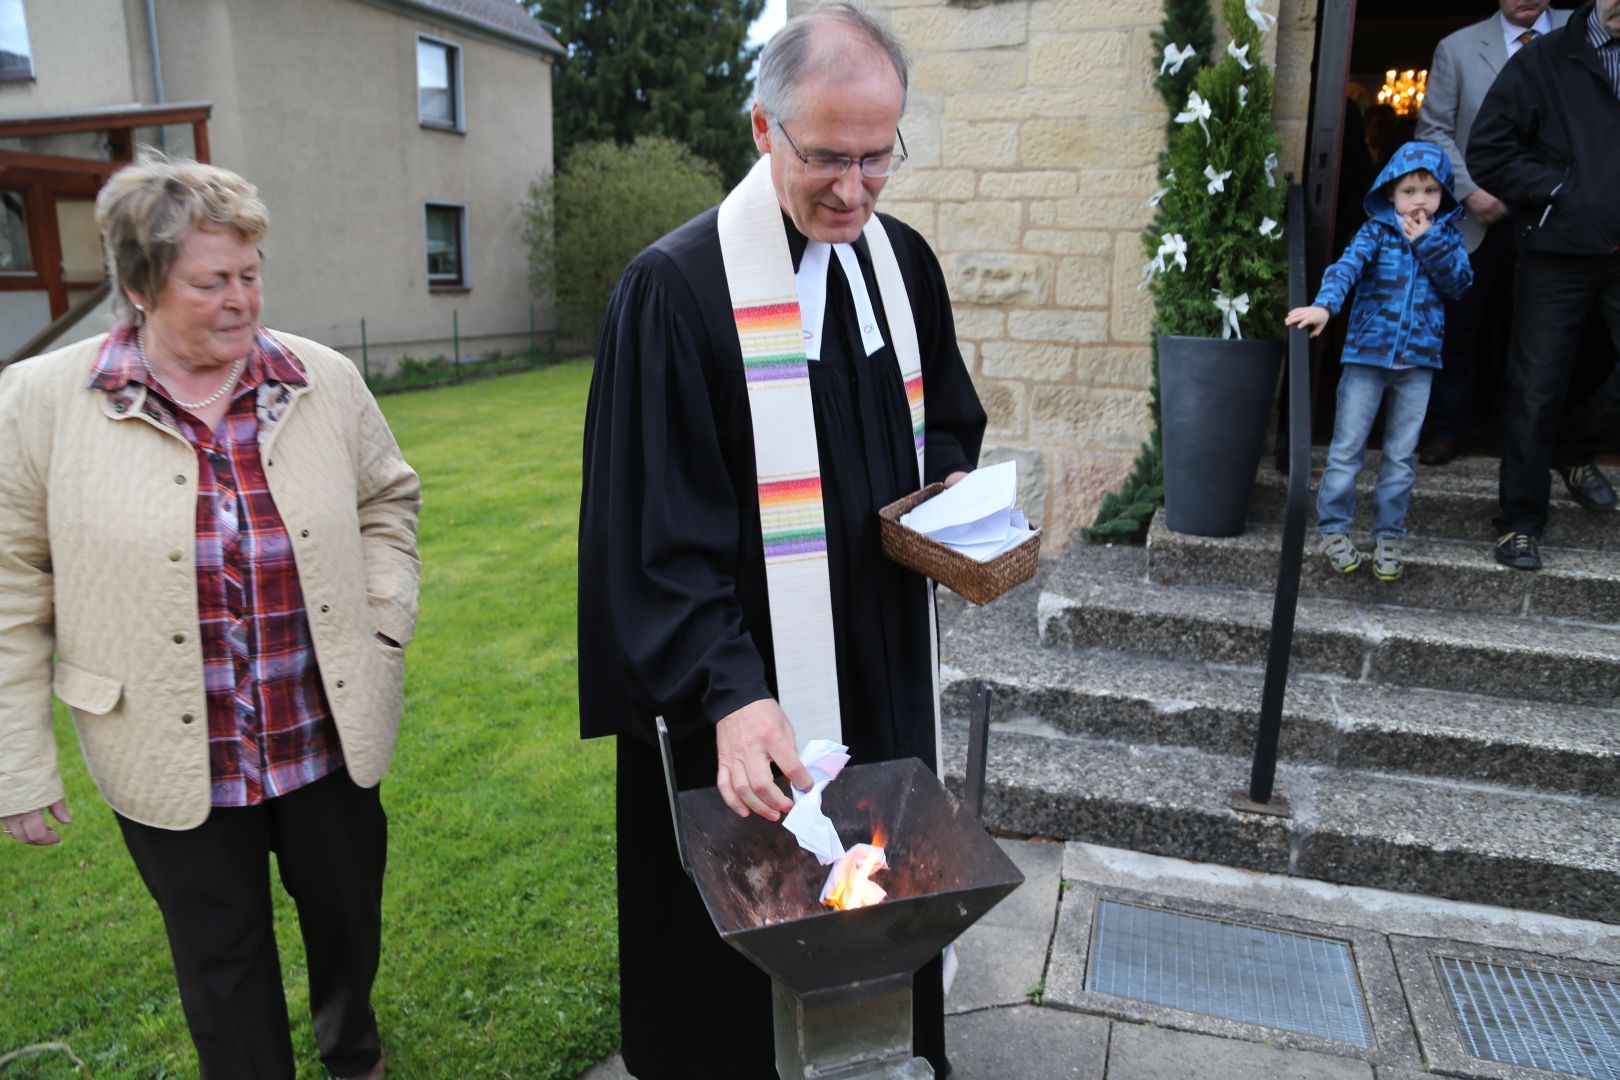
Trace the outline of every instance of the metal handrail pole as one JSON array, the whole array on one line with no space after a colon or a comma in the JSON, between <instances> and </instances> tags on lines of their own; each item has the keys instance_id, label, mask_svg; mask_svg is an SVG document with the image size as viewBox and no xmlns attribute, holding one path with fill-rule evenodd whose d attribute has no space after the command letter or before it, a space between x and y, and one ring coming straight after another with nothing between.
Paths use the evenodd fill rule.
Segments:
<instances>
[{"instance_id":1,"label":"metal handrail pole","mask_svg":"<svg viewBox=\"0 0 1620 1080\"><path fill-rule=\"evenodd\" d=\"M1309 488L1311 443L1309 404L1309 335L1303 328L1288 330L1289 460L1286 510L1267 662L1248 796L1251 803L1266 805L1272 801L1279 739L1301 575ZM1290 183L1287 198L1290 308L1306 305L1304 204L1302 187Z\"/></svg>"}]
</instances>

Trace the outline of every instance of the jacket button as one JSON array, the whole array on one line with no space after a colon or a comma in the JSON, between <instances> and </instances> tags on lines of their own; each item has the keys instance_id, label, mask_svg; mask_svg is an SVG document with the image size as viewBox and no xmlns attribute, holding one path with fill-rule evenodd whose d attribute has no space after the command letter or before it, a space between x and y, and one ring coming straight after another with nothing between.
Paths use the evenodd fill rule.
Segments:
<instances>
[{"instance_id":1,"label":"jacket button","mask_svg":"<svg viewBox=\"0 0 1620 1080\"><path fill-rule=\"evenodd\" d=\"M182 474L177 474L174 479L175 483L178 485L184 485L186 482L186 477Z\"/></svg>"},{"instance_id":2,"label":"jacket button","mask_svg":"<svg viewBox=\"0 0 1620 1080\"><path fill-rule=\"evenodd\" d=\"M342 689L345 685L345 681L340 679L335 682L335 688Z\"/></svg>"},{"instance_id":3,"label":"jacket button","mask_svg":"<svg viewBox=\"0 0 1620 1080\"><path fill-rule=\"evenodd\" d=\"M308 529L302 529L300 533L301 538L308 538L310 534Z\"/></svg>"},{"instance_id":4,"label":"jacket button","mask_svg":"<svg viewBox=\"0 0 1620 1080\"><path fill-rule=\"evenodd\" d=\"M174 562L180 562L183 556L182 553L179 549L174 549L169 552L168 557L169 561Z\"/></svg>"},{"instance_id":5,"label":"jacket button","mask_svg":"<svg viewBox=\"0 0 1620 1080\"><path fill-rule=\"evenodd\" d=\"M329 613L330 609L329 605L322 604L319 609L321 613Z\"/></svg>"},{"instance_id":6,"label":"jacket button","mask_svg":"<svg viewBox=\"0 0 1620 1080\"><path fill-rule=\"evenodd\" d=\"M173 642L177 644L183 644L186 639L184 633L176 632L172 638Z\"/></svg>"},{"instance_id":7,"label":"jacket button","mask_svg":"<svg viewBox=\"0 0 1620 1080\"><path fill-rule=\"evenodd\" d=\"M193 715L190 713L185 713L180 717L182 724L189 725L193 723L194 719Z\"/></svg>"}]
</instances>

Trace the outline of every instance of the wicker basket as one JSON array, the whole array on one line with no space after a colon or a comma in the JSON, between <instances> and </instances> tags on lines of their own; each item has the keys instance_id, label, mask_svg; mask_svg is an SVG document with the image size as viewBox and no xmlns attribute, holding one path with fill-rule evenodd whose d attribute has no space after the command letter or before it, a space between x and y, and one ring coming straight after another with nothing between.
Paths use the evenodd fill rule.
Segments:
<instances>
[{"instance_id":1,"label":"wicker basket","mask_svg":"<svg viewBox=\"0 0 1620 1080\"><path fill-rule=\"evenodd\" d=\"M887 557L944 585L974 604L984 605L1034 576L1039 554L1039 528L1031 526L1035 537L987 561L975 560L900 523L901 516L946 489L944 483L933 483L884 507L879 511L882 550Z\"/></svg>"}]
</instances>

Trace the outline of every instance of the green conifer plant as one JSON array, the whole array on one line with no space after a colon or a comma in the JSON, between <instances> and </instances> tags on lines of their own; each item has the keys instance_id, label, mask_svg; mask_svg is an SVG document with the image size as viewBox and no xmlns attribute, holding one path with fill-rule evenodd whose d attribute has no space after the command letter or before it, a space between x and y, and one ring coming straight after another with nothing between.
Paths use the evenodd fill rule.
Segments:
<instances>
[{"instance_id":1,"label":"green conifer plant","mask_svg":"<svg viewBox=\"0 0 1620 1080\"><path fill-rule=\"evenodd\" d=\"M1197 62L1192 79L1177 79L1171 69L1188 48L1176 36L1197 42L1199 8L1207 25L1208 7L1193 0L1166 0L1164 29L1154 39L1161 49L1162 73L1155 83L1170 104L1169 145L1160 162L1160 189L1153 198L1156 216L1144 234L1144 285L1154 296L1152 373L1150 387L1151 432L1121 489L1105 496L1093 524L1080 534L1087 542L1141 542L1163 496L1162 445L1157 338L1162 335L1280 339L1285 305L1286 251L1281 239L1287 186L1277 167L1281 146L1273 124L1274 74L1262 58L1265 35L1276 19L1263 10L1264 0L1222 0L1222 17L1232 37L1225 50L1213 56L1213 39L1182 61L1182 75ZM1168 97L1186 87L1180 101Z\"/></svg>"}]
</instances>

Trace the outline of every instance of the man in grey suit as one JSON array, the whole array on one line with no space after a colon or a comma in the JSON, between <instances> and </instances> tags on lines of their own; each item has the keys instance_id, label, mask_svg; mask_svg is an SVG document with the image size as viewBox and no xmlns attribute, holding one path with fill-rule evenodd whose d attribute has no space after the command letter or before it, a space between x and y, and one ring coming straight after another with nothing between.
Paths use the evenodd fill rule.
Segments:
<instances>
[{"instance_id":1,"label":"man in grey suit","mask_svg":"<svg viewBox=\"0 0 1620 1080\"><path fill-rule=\"evenodd\" d=\"M1428 437L1419 457L1424 465L1442 465L1453 459L1471 424L1477 358L1492 294L1502 289L1512 269L1513 251L1507 205L1472 179L1464 152L1477 112L1496 76L1525 43L1565 24L1570 12L1549 10L1547 0L1499 0L1497 14L1447 36L1436 47L1415 138L1437 144L1447 152L1453 168L1455 193L1469 211L1462 224L1465 243L1474 271L1474 283L1458 300L1446 302L1443 363L1433 382L1427 423Z\"/></svg>"}]
</instances>

